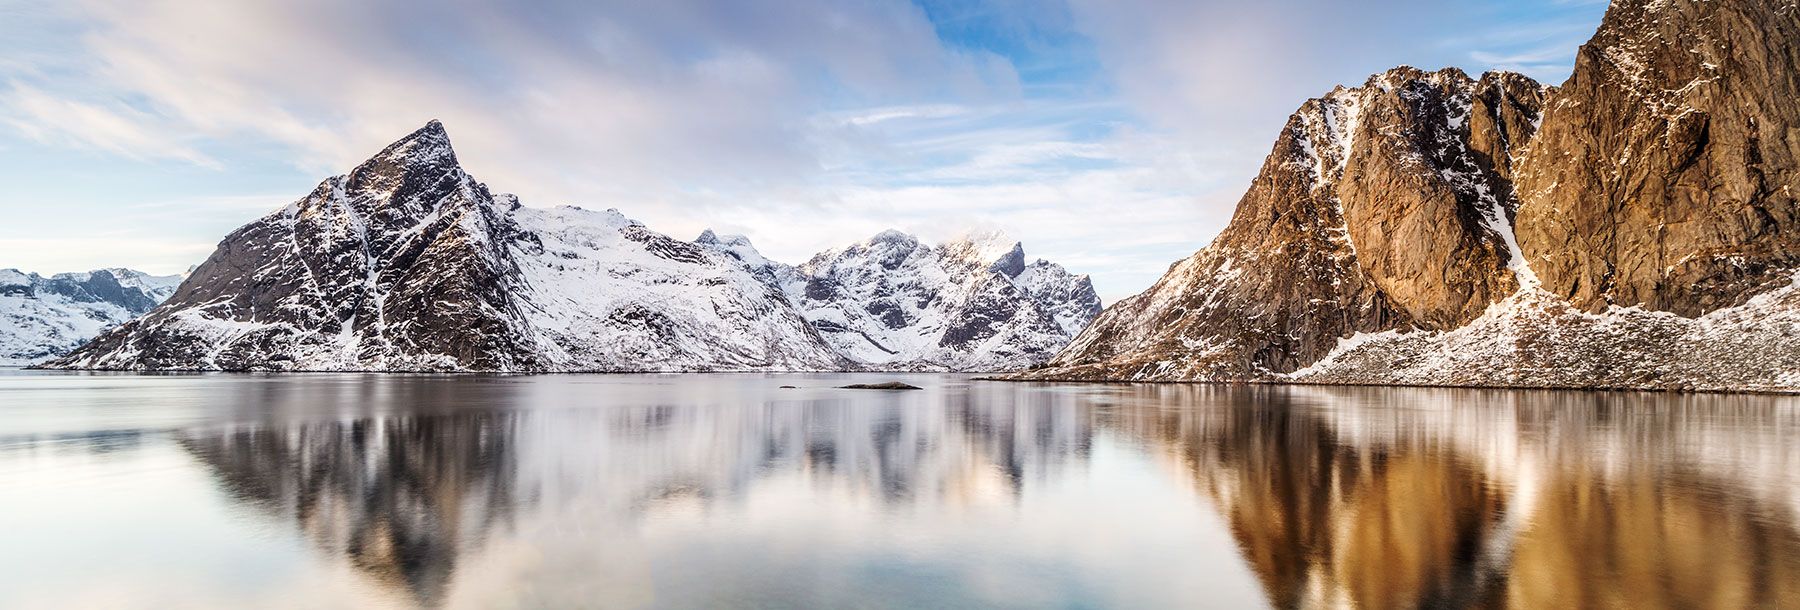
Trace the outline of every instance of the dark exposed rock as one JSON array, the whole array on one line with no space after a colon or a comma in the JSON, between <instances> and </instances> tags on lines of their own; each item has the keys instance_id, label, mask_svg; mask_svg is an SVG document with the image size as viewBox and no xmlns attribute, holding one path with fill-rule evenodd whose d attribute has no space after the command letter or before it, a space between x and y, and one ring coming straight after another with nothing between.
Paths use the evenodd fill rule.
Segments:
<instances>
[{"instance_id":1,"label":"dark exposed rock","mask_svg":"<svg viewBox=\"0 0 1800 610\"><path fill-rule=\"evenodd\" d=\"M356 355L378 359L421 357L408 368L531 369L534 347L512 316L515 274L492 234L505 232L512 220L485 189L461 171L441 124L433 121L342 176L325 181L303 200L232 233L162 308L94 341L58 363L70 366L254 369L281 368L262 356L282 351L324 349L340 334L365 337ZM163 346L205 346L222 325L165 325L177 316L198 314L208 319L274 325L236 339L213 355ZM140 361L110 363L93 356L145 353Z\"/></svg>"},{"instance_id":2,"label":"dark exposed rock","mask_svg":"<svg viewBox=\"0 0 1800 610\"><path fill-rule=\"evenodd\" d=\"M693 263L701 263L705 261L705 254L699 247L687 242L683 242L649 230L639 225L632 225L621 231L626 238L645 244L647 250L659 257L678 262Z\"/></svg>"},{"instance_id":3,"label":"dark exposed rock","mask_svg":"<svg viewBox=\"0 0 1800 610\"><path fill-rule=\"evenodd\" d=\"M921 390L922 388L901 382L882 382L884 383L864 384L852 384L844 386L839 386L839 389L856 389L879 390Z\"/></svg>"}]
</instances>

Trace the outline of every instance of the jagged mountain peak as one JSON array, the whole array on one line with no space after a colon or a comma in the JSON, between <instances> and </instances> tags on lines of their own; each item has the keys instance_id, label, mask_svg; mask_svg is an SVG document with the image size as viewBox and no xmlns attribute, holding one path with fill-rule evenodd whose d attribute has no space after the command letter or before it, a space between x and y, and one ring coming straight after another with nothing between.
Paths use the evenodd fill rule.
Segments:
<instances>
[{"instance_id":1,"label":"jagged mountain peak","mask_svg":"<svg viewBox=\"0 0 1800 610\"><path fill-rule=\"evenodd\" d=\"M914 235L889 229L857 243L820 252L798 268L767 261L746 243L735 245L715 234L704 234L695 242L735 257L759 277L782 287L788 298L837 351L867 366L898 369L999 371L1033 364L1049 357L1101 311L1101 303L1087 278L1072 276L1060 266L1043 261L1026 266L1022 246L998 233L975 233L929 247Z\"/></svg>"},{"instance_id":2,"label":"jagged mountain peak","mask_svg":"<svg viewBox=\"0 0 1800 610\"><path fill-rule=\"evenodd\" d=\"M614 210L522 207L515 196L492 193L460 168L441 124L434 122L390 145L349 173L325 180L309 195L231 233L166 304L97 338L48 367L170 370L448 370L507 371L839 370L861 366L997 371L1038 362L1054 353L1100 308L1089 284L1052 265L1027 268L1017 242L987 236L934 248L903 232L887 230L864 241L819 255L802 269L768 261L746 239L706 230L691 242L670 238Z\"/></svg>"},{"instance_id":3,"label":"jagged mountain peak","mask_svg":"<svg viewBox=\"0 0 1800 610\"><path fill-rule=\"evenodd\" d=\"M25 285L29 285L31 281L30 275L15 268L5 268L0 270L0 286Z\"/></svg>"},{"instance_id":4,"label":"jagged mountain peak","mask_svg":"<svg viewBox=\"0 0 1800 610\"><path fill-rule=\"evenodd\" d=\"M449 135L440 121L433 119L407 136L393 142L364 163L362 167L381 162L389 162L401 164L410 168L449 168L459 166Z\"/></svg>"},{"instance_id":5,"label":"jagged mountain peak","mask_svg":"<svg viewBox=\"0 0 1800 610\"><path fill-rule=\"evenodd\" d=\"M349 192L363 197L404 198L417 195L422 200L462 186L469 180L459 164L449 137L442 124L435 119L414 132L390 144L381 151L359 165L342 178L342 184Z\"/></svg>"},{"instance_id":6,"label":"jagged mountain peak","mask_svg":"<svg viewBox=\"0 0 1800 610\"><path fill-rule=\"evenodd\" d=\"M755 248L747 236L735 234L719 236L710 228L704 230L694 241L698 244L732 247Z\"/></svg>"}]
</instances>

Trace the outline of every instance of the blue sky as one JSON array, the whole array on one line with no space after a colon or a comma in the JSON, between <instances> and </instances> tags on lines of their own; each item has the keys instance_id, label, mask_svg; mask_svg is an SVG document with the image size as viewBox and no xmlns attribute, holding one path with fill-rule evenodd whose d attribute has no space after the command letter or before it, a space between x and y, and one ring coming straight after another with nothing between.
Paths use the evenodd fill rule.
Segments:
<instances>
[{"instance_id":1,"label":"blue sky","mask_svg":"<svg viewBox=\"0 0 1800 610\"><path fill-rule=\"evenodd\" d=\"M999 229L1024 242L1027 251L1090 275L1108 302L1144 289L1172 263L1203 246L1222 228L1288 115L1305 100L1402 63L1422 68L1511 69L1559 85L1607 5L1587 0L1399 0L1388 2L1149 0L786 0L539 1L529 2L316 0L312 2L144 0L0 0L0 235L0 265L49 273L117 265L171 273L201 261L226 232L298 197L432 118L444 120L466 169L498 191L517 193L527 205L613 207L666 233L689 239L705 228L748 235L768 256L788 262L895 227L939 240L972 229Z\"/></svg>"}]
</instances>

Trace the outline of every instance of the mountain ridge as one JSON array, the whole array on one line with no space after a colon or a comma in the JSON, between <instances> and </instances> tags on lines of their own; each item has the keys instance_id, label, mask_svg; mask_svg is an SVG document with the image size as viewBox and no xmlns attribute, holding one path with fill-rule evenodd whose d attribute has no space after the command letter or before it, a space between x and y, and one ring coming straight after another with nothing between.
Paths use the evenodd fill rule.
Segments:
<instances>
[{"instance_id":1,"label":"mountain ridge","mask_svg":"<svg viewBox=\"0 0 1800 610\"><path fill-rule=\"evenodd\" d=\"M158 276L126 268L108 268L82 272L58 273L48 277L15 269L0 269L0 366L26 365L68 353L107 328L149 311L172 294L182 278L178 275Z\"/></svg>"},{"instance_id":2,"label":"mountain ridge","mask_svg":"<svg viewBox=\"0 0 1800 610\"><path fill-rule=\"evenodd\" d=\"M1420 86L1457 80L1455 68L1427 74L1403 66L1306 103L1293 116L1225 231L1207 247L1175 265L1148 291L1115 304L1046 365L1001 377L1016 380L1191 381L1777 391L1800 391L1800 220L1792 189L1800 174L1792 132L1800 126L1800 11L1795 2L1623 0L1614 3L1564 86L1546 87L1514 74L1488 73L1473 88ZM1367 130L1369 117L1385 117L1385 130Z\"/></svg>"},{"instance_id":3,"label":"mountain ridge","mask_svg":"<svg viewBox=\"0 0 1800 610\"><path fill-rule=\"evenodd\" d=\"M1099 312L1101 303L1087 275L1072 275L1059 265L1042 259L1026 264L1022 244L996 232L971 233L930 246L911 234L889 229L864 240L818 253L800 265L787 265L764 258L746 238L704 232L695 242L722 250L744 261L760 277L780 288L834 349L866 367L900 370L1009 370L1046 360Z\"/></svg>"},{"instance_id":4,"label":"mountain ridge","mask_svg":"<svg viewBox=\"0 0 1800 610\"><path fill-rule=\"evenodd\" d=\"M654 231L614 210L595 212L576 207L532 208L475 180L462 169L442 123L433 120L344 174L326 179L306 196L232 232L160 307L112 329L44 368L163 370L595 372L698 371L832 371L880 368L890 362L847 358L796 305L774 271L788 268L765 260L741 239L741 247L682 241ZM1071 310L1048 315L1009 280L991 280L993 318L1048 318L1044 333L1007 335L983 345L957 346L979 354L965 358L923 353L893 366L906 370L1009 369L1046 358L1068 340ZM961 275L973 277L997 264L1022 275L1022 250L1016 244L992 262L962 264ZM1083 277L1086 295L1063 285L1060 298L1090 297L1096 314L1099 301ZM1061 268L1045 263L1034 278L1056 286ZM849 302L844 309L869 310L873 303ZM887 240L917 240L891 231ZM1002 335L979 329L981 340Z\"/></svg>"}]
</instances>

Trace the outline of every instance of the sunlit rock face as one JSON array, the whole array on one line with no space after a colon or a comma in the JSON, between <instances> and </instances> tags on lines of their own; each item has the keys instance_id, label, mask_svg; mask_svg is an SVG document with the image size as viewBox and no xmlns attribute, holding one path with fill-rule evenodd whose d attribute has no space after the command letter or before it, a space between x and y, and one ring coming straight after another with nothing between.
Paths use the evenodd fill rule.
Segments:
<instances>
[{"instance_id":1,"label":"sunlit rock face","mask_svg":"<svg viewBox=\"0 0 1800 610\"><path fill-rule=\"evenodd\" d=\"M1453 69L1427 74L1403 67L1307 103L1290 121L1225 231L1209 246L1174 266L1152 289L1110 307L1045 368L1013 374L1012 379L1223 381L1800 392L1800 208L1794 193L1800 170L1793 134L1800 122L1800 29L1793 0L1628 0L1613 3L1597 34L1580 52L1570 81L1550 89L1513 74L1491 73L1474 83Z\"/></svg>"},{"instance_id":2,"label":"sunlit rock face","mask_svg":"<svg viewBox=\"0 0 1800 610\"><path fill-rule=\"evenodd\" d=\"M1022 377L1059 379L1259 380L1294 371L1325 356L1344 335L1402 328L1449 329L1466 323L1519 286L1512 270L1510 158L1531 139L1548 89L1520 75L1496 72L1474 79L1454 68L1435 72L1401 68L1373 76L1359 88L1341 88L1305 104L1292 116L1226 229L1207 248L1176 264L1149 291L1111 306L1045 368Z\"/></svg>"},{"instance_id":3,"label":"sunlit rock face","mask_svg":"<svg viewBox=\"0 0 1800 610\"><path fill-rule=\"evenodd\" d=\"M1633 0L1613 3L1597 35L1579 51L1572 76L1547 109L1540 137L1521 158L1519 233L1527 254L1548 291L1592 312L1612 305L1641 307L1690 317L1741 304L1754 295L1792 283L1792 272L1800 257L1800 146L1794 140L1800 117L1800 6L1791 0Z\"/></svg>"}]
</instances>

